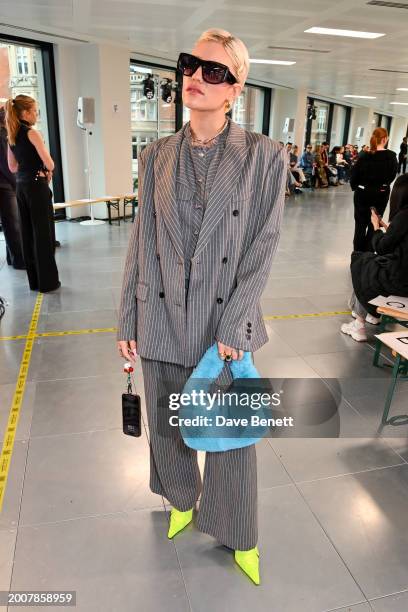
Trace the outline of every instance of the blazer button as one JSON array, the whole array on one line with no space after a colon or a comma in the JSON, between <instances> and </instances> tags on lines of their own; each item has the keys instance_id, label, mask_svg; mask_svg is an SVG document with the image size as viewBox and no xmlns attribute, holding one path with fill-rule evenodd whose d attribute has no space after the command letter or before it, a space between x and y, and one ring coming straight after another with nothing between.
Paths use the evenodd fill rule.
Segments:
<instances>
[{"instance_id":1,"label":"blazer button","mask_svg":"<svg viewBox=\"0 0 408 612\"><path fill-rule=\"evenodd\" d=\"M227 263L228 259L229 258L225 257L222 259L222 263L224 264Z\"/></svg>"},{"instance_id":2,"label":"blazer button","mask_svg":"<svg viewBox=\"0 0 408 612\"><path fill-rule=\"evenodd\" d=\"M239 211L238 209L234 209L232 212L233 216L237 216L239 215Z\"/></svg>"},{"instance_id":3,"label":"blazer button","mask_svg":"<svg viewBox=\"0 0 408 612\"><path fill-rule=\"evenodd\" d=\"M250 334L246 334L246 339L249 340L251 339L251 335Z\"/></svg>"},{"instance_id":4,"label":"blazer button","mask_svg":"<svg viewBox=\"0 0 408 612\"><path fill-rule=\"evenodd\" d=\"M223 299L220 297L218 297L216 301L217 301L218 305L219 304L223 303Z\"/></svg>"},{"instance_id":5,"label":"blazer button","mask_svg":"<svg viewBox=\"0 0 408 612\"><path fill-rule=\"evenodd\" d=\"M164 292L162 291L159 292L159 297L162 298L166 297L165 296Z\"/></svg>"},{"instance_id":6,"label":"blazer button","mask_svg":"<svg viewBox=\"0 0 408 612\"><path fill-rule=\"evenodd\" d=\"M156 217L156 213L157 212L153 211L153 217Z\"/></svg>"},{"instance_id":7,"label":"blazer button","mask_svg":"<svg viewBox=\"0 0 408 612\"><path fill-rule=\"evenodd\" d=\"M157 259L160 260L160 254L157 254Z\"/></svg>"},{"instance_id":8,"label":"blazer button","mask_svg":"<svg viewBox=\"0 0 408 612\"><path fill-rule=\"evenodd\" d=\"M248 334L251 334L251 330L252 332L251 328L247 328L247 330L246 330Z\"/></svg>"},{"instance_id":9,"label":"blazer button","mask_svg":"<svg viewBox=\"0 0 408 612\"><path fill-rule=\"evenodd\" d=\"M252 323L251 322L247 322L247 326L250 327L252 326Z\"/></svg>"}]
</instances>

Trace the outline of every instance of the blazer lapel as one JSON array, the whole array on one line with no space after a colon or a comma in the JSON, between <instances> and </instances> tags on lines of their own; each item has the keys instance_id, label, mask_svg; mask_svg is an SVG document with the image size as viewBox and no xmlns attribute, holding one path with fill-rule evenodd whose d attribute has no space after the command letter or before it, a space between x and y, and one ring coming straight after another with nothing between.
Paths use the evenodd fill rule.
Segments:
<instances>
[{"instance_id":1,"label":"blazer lapel","mask_svg":"<svg viewBox=\"0 0 408 612\"><path fill-rule=\"evenodd\" d=\"M160 147L154 164L154 172L156 177L154 191L154 201L161 212L172 243L177 253L181 259L184 259L181 230L176 199L176 175L181 143L186 125L182 129L172 135L162 147Z\"/></svg>"},{"instance_id":2,"label":"blazer lapel","mask_svg":"<svg viewBox=\"0 0 408 612\"><path fill-rule=\"evenodd\" d=\"M234 122L230 120L230 125L225 147L222 158L211 189L194 255L194 258L201 252L208 242L213 232L223 216L225 208L230 199L236 184L242 172L247 153L245 130Z\"/></svg>"}]
</instances>

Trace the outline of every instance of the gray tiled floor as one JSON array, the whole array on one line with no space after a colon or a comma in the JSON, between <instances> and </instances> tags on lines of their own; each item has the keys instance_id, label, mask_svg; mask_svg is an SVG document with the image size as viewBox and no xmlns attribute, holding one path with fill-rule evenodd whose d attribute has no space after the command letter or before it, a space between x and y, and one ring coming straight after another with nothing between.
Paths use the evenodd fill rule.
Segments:
<instances>
[{"instance_id":1,"label":"gray tiled floor","mask_svg":"<svg viewBox=\"0 0 408 612\"><path fill-rule=\"evenodd\" d=\"M35 341L26 390L18 426L0 525L0 589L68 589L77 591L77 609L86 612L187 610L299 612L405 612L408 608L408 542L406 524L408 505L408 427L380 428L380 418L391 371L372 367L374 328L370 328L370 345L360 345L340 334L339 327L348 315L326 317L266 321L270 341L254 357L261 375L276 378L313 378L332 392L338 406L318 434L338 431L341 438L309 437L290 439L276 437L262 441L257 447L258 461L259 515L262 586L255 588L233 562L233 553L191 526L171 543L166 538L167 521L164 500L149 491L148 429L139 440L126 437L121 432L120 394L125 390L122 363L117 357L114 333L40 338ZM348 186L288 200L281 241L262 301L264 315L286 315L348 310L349 260L353 220L350 192ZM57 223L57 235L63 246L56 253L63 285L60 292L44 296L38 328L40 332L115 327L124 261L131 224L87 228L71 222ZM27 289L25 274L3 266L0 270L0 293L11 303L0 327L0 336L26 334L36 296ZM4 434L25 340L0 341L0 435ZM399 386L391 412L408 412L408 387ZM140 362L134 373L143 402ZM4 262L4 243L0 242L0 267ZM199 453L199 465L203 469L204 455Z\"/></svg>"}]
</instances>

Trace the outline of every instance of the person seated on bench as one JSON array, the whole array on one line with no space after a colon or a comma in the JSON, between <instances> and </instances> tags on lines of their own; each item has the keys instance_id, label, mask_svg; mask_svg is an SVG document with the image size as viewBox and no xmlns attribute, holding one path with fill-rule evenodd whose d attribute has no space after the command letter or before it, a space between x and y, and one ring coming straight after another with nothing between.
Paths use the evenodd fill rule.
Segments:
<instances>
[{"instance_id":1,"label":"person seated on bench","mask_svg":"<svg viewBox=\"0 0 408 612\"><path fill-rule=\"evenodd\" d=\"M352 322L343 324L340 328L342 332L349 335L356 341L367 341L365 325L366 316L369 322L375 323L379 321L375 306L367 303L371 300L380 295L387 297L391 295L398 295L402 297L408 297L408 174L398 177L391 192L390 203L389 225L385 224L376 213L372 211L371 221L375 230L372 239L372 246L376 253L368 252L354 251L351 256L351 272L353 287L353 293L349 303L355 317ZM386 229L385 234L379 227Z\"/></svg>"}]
</instances>

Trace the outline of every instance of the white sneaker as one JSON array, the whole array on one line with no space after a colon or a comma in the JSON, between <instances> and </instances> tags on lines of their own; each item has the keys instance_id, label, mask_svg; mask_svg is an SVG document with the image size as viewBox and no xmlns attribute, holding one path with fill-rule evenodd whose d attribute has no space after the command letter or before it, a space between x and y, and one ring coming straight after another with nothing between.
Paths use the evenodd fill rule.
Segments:
<instances>
[{"instance_id":1,"label":"white sneaker","mask_svg":"<svg viewBox=\"0 0 408 612\"><path fill-rule=\"evenodd\" d=\"M356 320L349 323L344 323L341 327L341 332L345 334L349 335L355 340L359 342L367 341L367 335L365 329L365 325Z\"/></svg>"},{"instance_id":2,"label":"white sneaker","mask_svg":"<svg viewBox=\"0 0 408 612\"><path fill-rule=\"evenodd\" d=\"M378 325L380 323L381 319L381 317L375 317L372 315L368 313L365 320L369 323L374 325Z\"/></svg>"}]
</instances>

